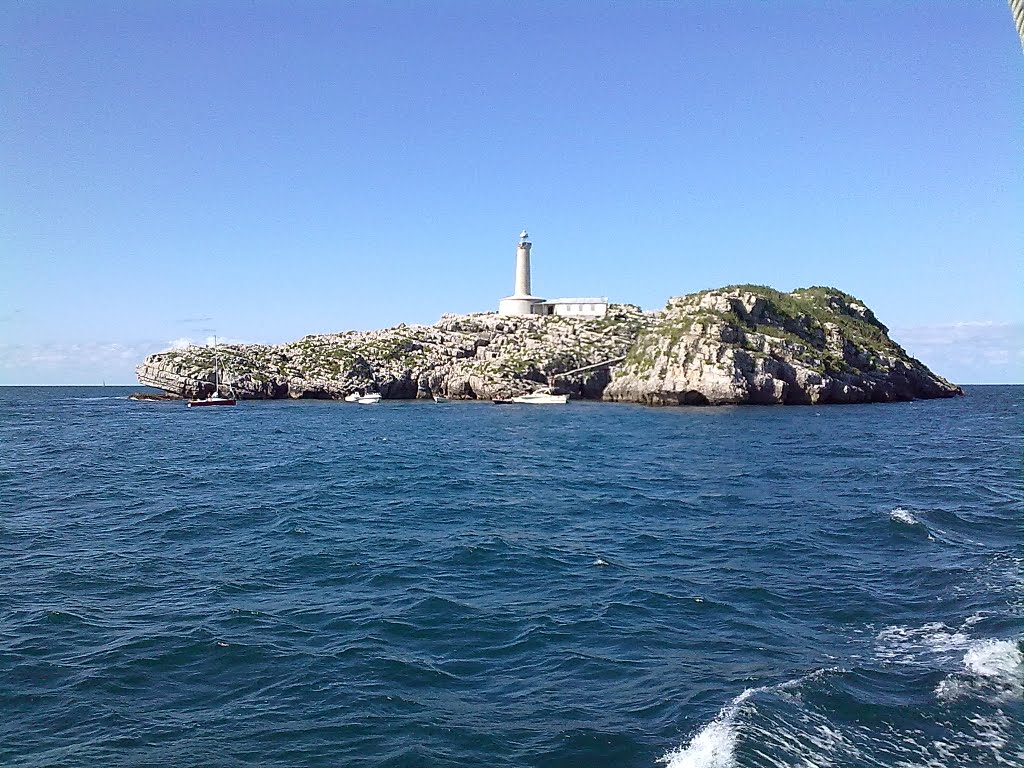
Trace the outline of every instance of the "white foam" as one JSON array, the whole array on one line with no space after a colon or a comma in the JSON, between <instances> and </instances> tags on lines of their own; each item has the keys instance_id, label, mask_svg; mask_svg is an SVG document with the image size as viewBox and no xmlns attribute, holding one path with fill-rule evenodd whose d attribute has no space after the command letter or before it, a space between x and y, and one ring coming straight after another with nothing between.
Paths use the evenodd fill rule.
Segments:
<instances>
[{"instance_id":1,"label":"white foam","mask_svg":"<svg viewBox=\"0 0 1024 768\"><path fill-rule=\"evenodd\" d=\"M972 637L968 634L983 618L980 613L967 618L959 629L953 629L940 622L929 623L919 627L895 626L884 629L876 637L875 657L885 662L921 666L944 671L948 674L936 686L934 693L940 700L949 702L966 697L980 698L992 703L1024 698L1024 655L1019 646L1019 640L980 638Z\"/></svg>"},{"instance_id":2,"label":"white foam","mask_svg":"<svg viewBox=\"0 0 1024 768\"><path fill-rule=\"evenodd\" d=\"M962 658L963 668L942 680L935 689L937 697L947 702L968 696L981 697L994 703L1024 698L1024 657L1016 641L988 639L973 642Z\"/></svg>"},{"instance_id":3,"label":"white foam","mask_svg":"<svg viewBox=\"0 0 1024 768\"><path fill-rule=\"evenodd\" d=\"M1009 678L1021 674L1024 657L1014 641L1008 640L988 640L979 643L971 648L964 656L964 663L967 668L974 673L980 676Z\"/></svg>"},{"instance_id":4,"label":"white foam","mask_svg":"<svg viewBox=\"0 0 1024 768\"><path fill-rule=\"evenodd\" d=\"M734 751L737 738L733 718L720 717L707 725L697 733L685 747L679 747L660 758L658 762L664 763L670 768L732 768L736 765Z\"/></svg>"},{"instance_id":5,"label":"white foam","mask_svg":"<svg viewBox=\"0 0 1024 768\"><path fill-rule=\"evenodd\" d=\"M769 691L782 692L800 685L804 682L834 671L834 669L822 669L798 678L774 685L746 689L721 710L715 719L703 728L684 746L677 747L657 760L671 768L736 768L735 749L738 738L738 727L736 721L743 704L754 695Z\"/></svg>"},{"instance_id":6,"label":"white foam","mask_svg":"<svg viewBox=\"0 0 1024 768\"><path fill-rule=\"evenodd\" d=\"M896 522L911 526L921 525L921 521L911 512L901 507L897 507L890 511L890 519L894 522Z\"/></svg>"},{"instance_id":7,"label":"white foam","mask_svg":"<svg viewBox=\"0 0 1024 768\"><path fill-rule=\"evenodd\" d=\"M971 638L963 632L954 630L940 622L932 622L919 627L895 626L886 628L877 634L875 656L883 661L905 663L922 663L927 664L938 658L954 659L970 645Z\"/></svg>"},{"instance_id":8,"label":"white foam","mask_svg":"<svg viewBox=\"0 0 1024 768\"><path fill-rule=\"evenodd\" d=\"M657 760L671 768L737 768L741 763L766 768L836 768L851 765L883 765L895 768L976 768L979 754L993 758L991 765L1024 766L1024 749L1020 744L1018 722L997 707L989 711L950 715L949 720L937 723L948 729L947 737L889 723L863 724L832 720L829 712L804 702L799 686L810 679L840 670L826 669L779 685L748 689L725 706L711 722L700 728L690 740ZM972 640L963 654L964 675L973 675L976 680L991 681L1014 669L1020 677L1020 648L1012 641ZM919 645L960 643L943 625L935 624L920 629L894 628L889 633L911 638ZM763 694L771 701L763 712L752 698Z\"/></svg>"}]
</instances>

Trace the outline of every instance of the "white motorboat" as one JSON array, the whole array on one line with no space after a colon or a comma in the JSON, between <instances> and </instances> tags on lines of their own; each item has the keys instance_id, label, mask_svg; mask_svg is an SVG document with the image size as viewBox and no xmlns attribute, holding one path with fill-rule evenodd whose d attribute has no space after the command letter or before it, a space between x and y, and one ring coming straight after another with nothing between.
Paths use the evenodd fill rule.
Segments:
<instances>
[{"instance_id":1,"label":"white motorboat","mask_svg":"<svg viewBox=\"0 0 1024 768\"><path fill-rule=\"evenodd\" d=\"M550 388L544 388L528 394L518 396L511 398L511 403L524 404L566 404L569 398L569 394L554 394Z\"/></svg>"},{"instance_id":2,"label":"white motorboat","mask_svg":"<svg viewBox=\"0 0 1024 768\"><path fill-rule=\"evenodd\" d=\"M448 402L448 398L440 395L433 395L433 399L435 403L444 403Z\"/></svg>"},{"instance_id":3,"label":"white motorboat","mask_svg":"<svg viewBox=\"0 0 1024 768\"><path fill-rule=\"evenodd\" d=\"M378 393L369 393L362 396L355 401L360 404L375 404L380 402L382 398L382 395Z\"/></svg>"},{"instance_id":4,"label":"white motorboat","mask_svg":"<svg viewBox=\"0 0 1024 768\"><path fill-rule=\"evenodd\" d=\"M351 393L344 398L344 402L358 402L362 395L360 392L356 391Z\"/></svg>"}]
</instances>

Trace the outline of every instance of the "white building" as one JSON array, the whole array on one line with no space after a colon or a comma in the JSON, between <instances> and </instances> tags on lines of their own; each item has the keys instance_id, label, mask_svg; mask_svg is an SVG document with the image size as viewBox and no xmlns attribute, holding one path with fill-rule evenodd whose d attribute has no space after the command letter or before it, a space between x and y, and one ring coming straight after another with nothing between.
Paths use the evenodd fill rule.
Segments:
<instances>
[{"instance_id":1,"label":"white building","mask_svg":"<svg viewBox=\"0 0 1024 768\"><path fill-rule=\"evenodd\" d=\"M534 313L545 315L551 314L574 317L600 317L606 315L608 308L608 297L591 297L589 298L561 298L544 301L534 306Z\"/></svg>"},{"instance_id":2,"label":"white building","mask_svg":"<svg viewBox=\"0 0 1024 768\"><path fill-rule=\"evenodd\" d=\"M545 299L532 295L530 261L532 243L528 240L528 234L524 229L520 235L516 256L515 291L513 295L500 300L498 311L499 315L555 315L585 318L594 318L604 316L608 309L608 297Z\"/></svg>"}]
</instances>

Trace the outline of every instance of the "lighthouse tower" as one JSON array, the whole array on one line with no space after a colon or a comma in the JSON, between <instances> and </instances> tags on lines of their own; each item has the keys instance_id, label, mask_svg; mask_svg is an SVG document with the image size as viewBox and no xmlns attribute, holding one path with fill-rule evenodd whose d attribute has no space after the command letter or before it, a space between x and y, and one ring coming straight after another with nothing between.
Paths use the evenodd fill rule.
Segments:
<instances>
[{"instance_id":1,"label":"lighthouse tower","mask_svg":"<svg viewBox=\"0 0 1024 768\"><path fill-rule=\"evenodd\" d=\"M543 303L543 299L531 295L531 280L530 253L532 244L525 228L520 234L516 252L516 265L514 294L500 300L498 314L503 315L529 315L535 313L535 306Z\"/></svg>"}]
</instances>

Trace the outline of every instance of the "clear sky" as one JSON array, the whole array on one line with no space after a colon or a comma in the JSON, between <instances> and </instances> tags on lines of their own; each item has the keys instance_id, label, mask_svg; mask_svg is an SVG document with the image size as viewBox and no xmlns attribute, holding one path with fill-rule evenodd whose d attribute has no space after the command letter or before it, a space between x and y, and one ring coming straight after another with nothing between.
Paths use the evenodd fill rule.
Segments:
<instances>
[{"instance_id":1,"label":"clear sky","mask_svg":"<svg viewBox=\"0 0 1024 768\"><path fill-rule=\"evenodd\" d=\"M865 300L908 351L958 383L1024 382L1024 58L1006 1L920 2L513 2L250 2L3 0L0 46L0 384L133 383L135 363L183 338L277 343L312 333L434 322L444 312L489 311L512 290L516 237L524 226L533 236L533 292L543 296L597 295L656 309L671 296L737 282L767 284L780 289L832 284Z\"/></svg>"}]
</instances>

